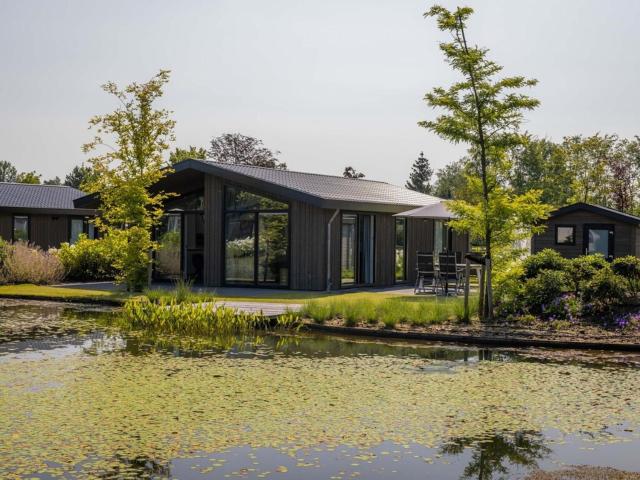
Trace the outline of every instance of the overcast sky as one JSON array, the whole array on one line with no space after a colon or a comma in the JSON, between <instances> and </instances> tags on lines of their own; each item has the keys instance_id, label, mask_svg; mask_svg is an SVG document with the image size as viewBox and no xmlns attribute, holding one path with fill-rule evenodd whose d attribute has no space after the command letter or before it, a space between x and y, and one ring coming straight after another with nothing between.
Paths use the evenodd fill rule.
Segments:
<instances>
[{"instance_id":1,"label":"overcast sky","mask_svg":"<svg viewBox=\"0 0 640 480\"><path fill-rule=\"evenodd\" d=\"M421 17L432 3L416 0L300 0L112 1L0 0L0 159L9 160L21 170L38 170L46 177L62 176L85 159L79 147L90 137L86 122L92 115L110 111L117 105L98 87L109 79L121 83L147 80L162 67L173 71L162 105L174 111L178 146L205 146L212 137L229 131L260 137L268 147L278 150L291 169L339 175L347 164L366 173L368 178L403 183L414 159L423 150L436 169L458 158L465 149L449 144L416 125L418 121L434 116L421 99L433 86L446 86L454 79L437 46L444 37L432 20ZM568 134L606 132L629 136L640 133L640 54L640 2L633 0L612 2L577 0L484 0L464 3L476 8L469 35L472 42L491 49L491 57L506 68L503 72L537 78L541 83L529 92L542 101L539 110L527 115L526 130L556 139ZM459 3L443 0L444 6L455 7Z\"/></svg>"}]
</instances>

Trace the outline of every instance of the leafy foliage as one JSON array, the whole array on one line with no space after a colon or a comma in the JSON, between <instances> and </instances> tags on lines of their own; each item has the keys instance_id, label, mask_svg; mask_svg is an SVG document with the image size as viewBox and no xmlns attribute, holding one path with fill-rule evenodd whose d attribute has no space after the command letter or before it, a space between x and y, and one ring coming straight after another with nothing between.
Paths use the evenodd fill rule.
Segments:
<instances>
[{"instance_id":1,"label":"leafy foliage","mask_svg":"<svg viewBox=\"0 0 640 480\"><path fill-rule=\"evenodd\" d=\"M207 154L210 159L217 162L244 165L249 165L281 169L286 169L286 164L278 159L279 151L273 151L263 146L262 140L236 133L226 133L212 139Z\"/></svg>"},{"instance_id":2,"label":"leafy foliage","mask_svg":"<svg viewBox=\"0 0 640 480\"><path fill-rule=\"evenodd\" d=\"M540 252L531 255L524 259L523 264L523 277L527 279L536 277L540 272L544 270L564 271L569 267L569 262L558 252L552 249L545 249Z\"/></svg>"},{"instance_id":3,"label":"leafy foliage","mask_svg":"<svg viewBox=\"0 0 640 480\"><path fill-rule=\"evenodd\" d=\"M543 313L546 306L550 304L555 300L565 293L569 291L570 285L568 276L565 272L554 270L542 270L537 276L527 279L524 284L524 299L530 312L535 313Z\"/></svg>"},{"instance_id":4,"label":"leafy foliage","mask_svg":"<svg viewBox=\"0 0 640 480\"><path fill-rule=\"evenodd\" d=\"M616 275L609 269L603 269L596 273L592 279L584 286L582 294L584 302L591 305L596 313L609 313L612 307L622 304L628 293L627 287L622 278Z\"/></svg>"},{"instance_id":5,"label":"leafy foliage","mask_svg":"<svg viewBox=\"0 0 640 480\"><path fill-rule=\"evenodd\" d=\"M633 296L640 294L640 259L634 256L626 256L617 258L612 262L611 266L614 273L625 279L628 289Z\"/></svg>"},{"instance_id":6,"label":"leafy foliage","mask_svg":"<svg viewBox=\"0 0 640 480\"><path fill-rule=\"evenodd\" d=\"M117 99L122 105L111 113L95 116L90 121L90 127L98 131L93 140L83 146L84 152L90 152L107 145L104 135L114 136L117 147L93 157L89 161L95 174L86 186L91 192L99 193L102 215L95 220L96 226L111 241L124 245L122 257L118 266L121 273L118 278L126 283L129 290L141 290L147 282L152 249L157 248L151 237L152 228L158 224L163 213L163 201L169 196L163 192L152 193L149 188L171 171L164 167L163 152L169 148L168 143L174 140L174 121L169 118L170 112L164 109L154 109L153 103L162 96L164 86L169 80L169 71L162 70L145 84L133 83L122 89L112 82L105 83L103 90Z\"/></svg>"},{"instance_id":7,"label":"leafy foliage","mask_svg":"<svg viewBox=\"0 0 640 480\"><path fill-rule=\"evenodd\" d=\"M67 174L64 181L64 185L72 187L77 189L84 190L85 186L89 184L95 180L95 175L92 168L88 166L84 165L80 165L73 168L70 173Z\"/></svg>"},{"instance_id":8,"label":"leafy foliage","mask_svg":"<svg viewBox=\"0 0 640 480\"><path fill-rule=\"evenodd\" d=\"M206 159L207 152L204 148L198 147L190 146L186 149L184 149L177 147L169 153L169 164L173 165L187 159Z\"/></svg>"},{"instance_id":9,"label":"leafy foliage","mask_svg":"<svg viewBox=\"0 0 640 480\"><path fill-rule=\"evenodd\" d=\"M22 172L17 175L15 180L17 183L32 184L41 184L41 175L36 173L34 170L29 172Z\"/></svg>"},{"instance_id":10,"label":"leafy foliage","mask_svg":"<svg viewBox=\"0 0 640 480\"><path fill-rule=\"evenodd\" d=\"M366 175L363 173L356 170L352 167L350 166L346 166L343 172L343 177L345 178L358 179L364 178Z\"/></svg>"},{"instance_id":11,"label":"leafy foliage","mask_svg":"<svg viewBox=\"0 0 640 480\"><path fill-rule=\"evenodd\" d=\"M66 278L70 280L83 281L93 281L106 280L115 278L118 272L116 266L121 263L120 255L123 250L124 246L113 242L116 236L99 239L89 239L85 235L81 235L75 244L63 243L58 251L58 255L64 266Z\"/></svg>"},{"instance_id":12,"label":"leafy foliage","mask_svg":"<svg viewBox=\"0 0 640 480\"><path fill-rule=\"evenodd\" d=\"M0 182L15 182L17 177L17 169L10 162L2 160L4 161L0 161Z\"/></svg>"}]
</instances>

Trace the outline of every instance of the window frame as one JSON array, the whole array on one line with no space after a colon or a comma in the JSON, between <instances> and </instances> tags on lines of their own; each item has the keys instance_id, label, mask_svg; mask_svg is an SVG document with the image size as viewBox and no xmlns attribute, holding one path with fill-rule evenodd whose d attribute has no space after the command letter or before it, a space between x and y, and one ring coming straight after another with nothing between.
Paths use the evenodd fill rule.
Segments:
<instances>
[{"instance_id":1,"label":"window frame","mask_svg":"<svg viewBox=\"0 0 640 480\"><path fill-rule=\"evenodd\" d=\"M341 211L340 218L340 239L339 244L340 274L340 289L346 289L364 287L370 287L375 286L377 279L376 271L378 262L377 255L378 214L371 212L356 211L350 210ZM343 283L342 278L342 267L341 262L343 250L342 239L342 230L343 220L345 215L353 215L356 217L355 240L355 246L354 250L355 260L354 283ZM360 269L362 266L361 260L360 243L361 242L360 233L361 217L366 216L372 217L372 249L371 253L372 259L372 263L371 282L363 282L358 278L360 274ZM394 253L395 251L395 239L394 241ZM395 260L394 262L394 270L395 268Z\"/></svg>"},{"instance_id":2,"label":"window frame","mask_svg":"<svg viewBox=\"0 0 640 480\"><path fill-rule=\"evenodd\" d=\"M27 237L26 242L29 243L31 242L31 216L27 214L12 214L12 229L11 236L12 242L16 242L15 234L16 230L16 218L27 218ZM17 241L23 240L22 238Z\"/></svg>"},{"instance_id":3,"label":"window frame","mask_svg":"<svg viewBox=\"0 0 640 480\"><path fill-rule=\"evenodd\" d=\"M407 230L408 222L406 217L396 217L394 223L394 284L400 284L408 282L408 267L407 244ZM395 256L397 253L398 246L397 241L397 236L398 224L400 221L403 225L403 260L404 258L403 267L403 275L401 279L397 278L396 273L396 269Z\"/></svg>"},{"instance_id":4,"label":"window frame","mask_svg":"<svg viewBox=\"0 0 640 480\"><path fill-rule=\"evenodd\" d=\"M77 243L75 242L72 243L72 224L74 220L81 220L83 223L82 234L84 234L87 238L92 239L96 239L97 237L95 228L94 224L94 233L93 237L89 237L89 227L92 217L88 216L78 216L77 215L68 217L68 223L67 240L70 245Z\"/></svg>"},{"instance_id":5,"label":"window frame","mask_svg":"<svg viewBox=\"0 0 640 480\"><path fill-rule=\"evenodd\" d=\"M221 254L222 276L222 285L230 287L247 287L281 289L289 289L291 284L291 246L292 242L291 221L291 202L282 199L277 196L255 190L235 183L230 182L223 185L222 200L222 213L221 218L222 228L222 245ZM286 284L263 283L259 281L259 241L260 234L259 229L260 213L266 213L287 214L287 273ZM253 239L254 247L254 263L253 282L248 283L234 282L227 282L226 260L227 250L227 218L229 214L240 214L245 213L253 215L254 229L255 234ZM247 209L227 208L227 192L228 188L245 191L254 195L263 197L283 204L287 208L275 209Z\"/></svg>"},{"instance_id":6,"label":"window frame","mask_svg":"<svg viewBox=\"0 0 640 480\"><path fill-rule=\"evenodd\" d=\"M556 224L554 227L554 245L559 246L576 246L576 240L577 226L574 224ZM558 242L558 234L559 228L571 228L573 232L572 235L572 242Z\"/></svg>"}]
</instances>

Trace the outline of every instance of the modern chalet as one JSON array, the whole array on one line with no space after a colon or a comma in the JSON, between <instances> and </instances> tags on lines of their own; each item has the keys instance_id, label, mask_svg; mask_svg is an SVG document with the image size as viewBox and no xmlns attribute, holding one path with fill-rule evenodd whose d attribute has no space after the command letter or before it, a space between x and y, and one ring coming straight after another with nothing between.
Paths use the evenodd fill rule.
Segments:
<instances>
[{"instance_id":1,"label":"modern chalet","mask_svg":"<svg viewBox=\"0 0 640 480\"><path fill-rule=\"evenodd\" d=\"M567 258L573 258L581 255L598 253L609 259L629 255L640 256L640 217L635 216L605 207L584 203L576 203L571 205L563 207L552 212L546 222L547 227L544 233L534 236L532 240L532 252L536 253L546 248L554 249Z\"/></svg>"},{"instance_id":2,"label":"modern chalet","mask_svg":"<svg viewBox=\"0 0 640 480\"><path fill-rule=\"evenodd\" d=\"M45 249L59 247L62 242L75 242L80 234L84 233L93 238L93 226L89 221L95 214L95 210L89 209L75 208L73 201L87 194L72 187L52 185L38 185L0 182L0 238L9 241L24 241L38 246Z\"/></svg>"},{"instance_id":3,"label":"modern chalet","mask_svg":"<svg viewBox=\"0 0 640 480\"><path fill-rule=\"evenodd\" d=\"M160 245L154 264L155 280L169 280L184 277L191 278L208 286L242 286L275 287L303 290L324 290L363 286L382 287L415 280L416 251L432 251L442 244L446 229L439 220L397 218L392 215L420 206L436 203L441 199L382 182L243 165L225 164L201 160L186 160L175 165L173 170L155 188L178 195L165 204L166 213L155 237ZM451 250L468 252L468 237L454 235L447 240ZM77 208L96 208L96 198L90 196L74 201Z\"/></svg>"}]
</instances>

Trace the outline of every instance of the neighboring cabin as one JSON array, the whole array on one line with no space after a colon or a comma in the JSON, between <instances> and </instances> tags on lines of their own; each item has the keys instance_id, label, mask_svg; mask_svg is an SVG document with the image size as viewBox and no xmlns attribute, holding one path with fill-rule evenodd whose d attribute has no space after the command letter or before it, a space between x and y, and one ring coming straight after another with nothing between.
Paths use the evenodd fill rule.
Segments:
<instances>
[{"instance_id":1,"label":"neighboring cabin","mask_svg":"<svg viewBox=\"0 0 640 480\"><path fill-rule=\"evenodd\" d=\"M96 214L94 209L79 209L75 207L73 201L87 194L72 187L51 185L38 185L0 182L0 238L9 241L26 241L45 249L59 247L62 242L74 242L82 232L93 237L93 227L88 220Z\"/></svg>"},{"instance_id":2,"label":"neighboring cabin","mask_svg":"<svg viewBox=\"0 0 640 480\"><path fill-rule=\"evenodd\" d=\"M390 286L415 280L416 251L430 251L443 244L444 229L441 221L397 218L392 215L420 206L436 203L441 199L382 182L198 160L186 160L173 166L174 171L161 181L155 188L180 195L167 202L162 225L155 234L161 247L157 253L154 268L154 279L194 278L208 286L251 286L314 290L336 289L360 286ZM453 234L449 248L455 251L468 252L468 237ZM98 201L93 195L75 200L76 208L98 208Z\"/></svg>"},{"instance_id":3,"label":"neighboring cabin","mask_svg":"<svg viewBox=\"0 0 640 480\"><path fill-rule=\"evenodd\" d=\"M554 249L567 258L573 258L585 254L600 253L610 259L627 255L640 256L640 218L605 207L584 203L576 203L553 211L546 221L547 228L544 233L534 236L532 240L532 253L536 253L546 248Z\"/></svg>"}]
</instances>

